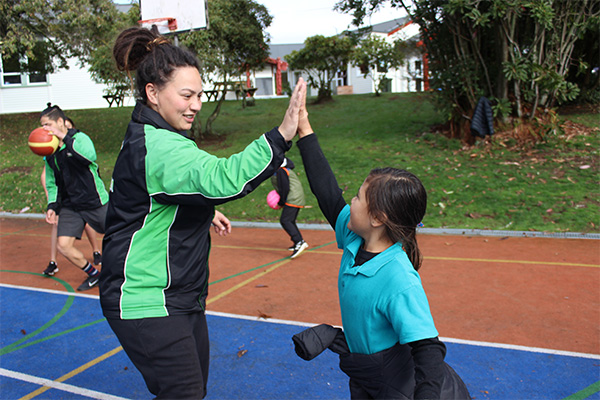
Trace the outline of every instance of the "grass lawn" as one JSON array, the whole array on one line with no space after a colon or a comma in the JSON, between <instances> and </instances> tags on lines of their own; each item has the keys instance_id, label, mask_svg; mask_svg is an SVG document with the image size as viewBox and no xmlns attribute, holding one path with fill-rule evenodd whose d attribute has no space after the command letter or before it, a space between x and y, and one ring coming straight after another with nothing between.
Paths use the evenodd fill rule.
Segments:
<instances>
[{"instance_id":1,"label":"grass lawn","mask_svg":"<svg viewBox=\"0 0 600 400\"><path fill-rule=\"evenodd\" d=\"M494 137L491 143L478 142L475 146L463 149L460 142L430 132L430 126L444 122L426 94L408 93L400 94L337 96L334 103L308 106L312 125L330 162L347 201L351 199L370 170L379 166L391 166L408 169L420 177L428 191L428 211L423 223L430 228L442 227L472 229L532 230L554 232L600 232L600 204L599 167L600 129L584 135L565 135L549 136L545 142L516 150L509 141ZM34 155L27 147L27 134L40 124L36 113L0 115L0 211L19 212L28 206L27 212L41 213L45 211L45 195L39 179L43 164L41 157ZM241 102L226 102L214 127L221 137L201 145L203 149L219 156L227 156L243 149L251 140L280 123L287 105L287 99L256 100L256 106L242 109ZM108 109L76 110L66 112L95 142L101 173L107 187L132 108L112 108ZM217 207L232 220L278 221L279 213L266 205L265 196L272 188L270 182L266 182L244 199ZM295 145L287 155L296 163L296 171L303 182L309 205L314 207L300 211L299 222L325 222L309 189L298 150ZM564 118L594 128L600 127L600 114L572 114ZM215 103L206 103L200 115L204 122L213 109Z\"/></svg>"}]
</instances>

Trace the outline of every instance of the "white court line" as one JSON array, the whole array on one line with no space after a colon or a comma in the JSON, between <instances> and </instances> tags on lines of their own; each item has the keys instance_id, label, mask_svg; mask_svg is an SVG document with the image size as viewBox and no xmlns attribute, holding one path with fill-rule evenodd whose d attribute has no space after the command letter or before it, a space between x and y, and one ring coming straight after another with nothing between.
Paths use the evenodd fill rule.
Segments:
<instances>
[{"instance_id":1,"label":"white court line","mask_svg":"<svg viewBox=\"0 0 600 400\"><path fill-rule=\"evenodd\" d=\"M452 338L440 337L440 340L447 342L459 344L464 344L476 346L497 348L537 353L583 358L596 359L600 360L600 355L594 354L573 352L550 349L517 345L488 342L467 340ZM206 311L206 314L216 316L246 320L252 321L273 323L306 327L312 327L320 324L312 323L296 321L276 319L271 318L265 319L260 317L235 314L211 311ZM99 296L91 295L76 294L71 292L66 292L3 284L0 284L0 287L5 287L26 290L37 291L62 295L73 295L90 298L99 299Z\"/></svg>"},{"instance_id":2,"label":"white court line","mask_svg":"<svg viewBox=\"0 0 600 400\"><path fill-rule=\"evenodd\" d=\"M128 400L125 398L87 389L46 379L1 368L0 369L0 375L10 378L19 380L42 386L48 387L55 389L95 399L106 400Z\"/></svg>"}]
</instances>

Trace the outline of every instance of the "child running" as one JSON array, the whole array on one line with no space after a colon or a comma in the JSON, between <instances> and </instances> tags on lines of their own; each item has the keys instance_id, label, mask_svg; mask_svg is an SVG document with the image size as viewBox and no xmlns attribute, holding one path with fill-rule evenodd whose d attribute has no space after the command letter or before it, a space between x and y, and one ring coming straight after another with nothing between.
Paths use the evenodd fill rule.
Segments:
<instances>
[{"instance_id":1,"label":"child running","mask_svg":"<svg viewBox=\"0 0 600 400\"><path fill-rule=\"evenodd\" d=\"M374 169L369 173L349 207L346 202L309 122L305 109L298 124L298 143L310 186L324 215L335 231L338 247L343 250L338 280L339 299L344 332L350 353L340 356L340 367L350 378L351 399L362 399L439 399L445 393L453 398L469 398L466 388L458 376L444 361L446 347L439 339L429 307L427 298L417 271L421 265L422 258L416 241L416 228L425 215L428 194L419 179L413 173L393 168ZM444 389L449 381L454 388Z\"/></svg>"}]
</instances>

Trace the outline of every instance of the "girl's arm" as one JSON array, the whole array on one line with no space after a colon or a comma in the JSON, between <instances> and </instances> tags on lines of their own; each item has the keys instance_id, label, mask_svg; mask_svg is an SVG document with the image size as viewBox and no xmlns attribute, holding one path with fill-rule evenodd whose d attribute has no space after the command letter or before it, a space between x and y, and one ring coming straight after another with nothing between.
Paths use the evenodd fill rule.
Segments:
<instances>
[{"instance_id":1,"label":"girl's arm","mask_svg":"<svg viewBox=\"0 0 600 400\"><path fill-rule=\"evenodd\" d=\"M433 338L420 340L408 343L413 348L411 352L415 363L415 384L414 400L427 399L439 399L445 371L444 364L444 359L446 352L446 346L437 338Z\"/></svg>"},{"instance_id":2,"label":"girl's arm","mask_svg":"<svg viewBox=\"0 0 600 400\"><path fill-rule=\"evenodd\" d=\"M302 123L299 123L299 131L300 139L297 143L300 151L309 183L311 190L316 197L322 212L334 230L339 212L347 205L342 195L342 191L339 187L335 177L321 149L316 136L309 127L310 133L303 131L301 127Z\"/></svg>"}]
</instances>

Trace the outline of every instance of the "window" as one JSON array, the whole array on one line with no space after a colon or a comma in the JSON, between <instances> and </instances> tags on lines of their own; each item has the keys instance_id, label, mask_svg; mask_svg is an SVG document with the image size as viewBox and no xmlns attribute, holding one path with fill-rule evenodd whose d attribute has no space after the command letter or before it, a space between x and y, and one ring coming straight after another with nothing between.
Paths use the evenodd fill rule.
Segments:
<instances>
[{"instance_id":1,"label":"window","mask_svg":"<svg viewBox=\"0 0 600 400\"><path fill-rule=\"evenodd\" d=\"M347 86L347 71L346 69L344 70L339 70L336 74L334 81L336 87L341 86Z\"/></svg>"},{"instance_id":2,"label":"window","mask_svg":"<svg viewBox=\"0 0 600 400\"><path fill-rule=\"evenodd\" d=\"M417 74L420 74L421 72L421 66L422 62L419 60L420 61L415 61L415 72L416 70Z\"/></svg>"},{"instance_id":3,"label":"window","mask_svg":"<svg viewBox=\"0 0 600 400\"><path fill-rule=\"evenodd\" d=\"M0 86L15 86L19 85L23 86L30 85L43 84L47 83L46 62L44 55L44 48L41 41L40 45L36 45L33 50L34 55L39 55L30 59L25 56L20 56L16 54L9 56L3 56L0 65L0 70L2 77Z\"/></svg>"}]
</instances>

